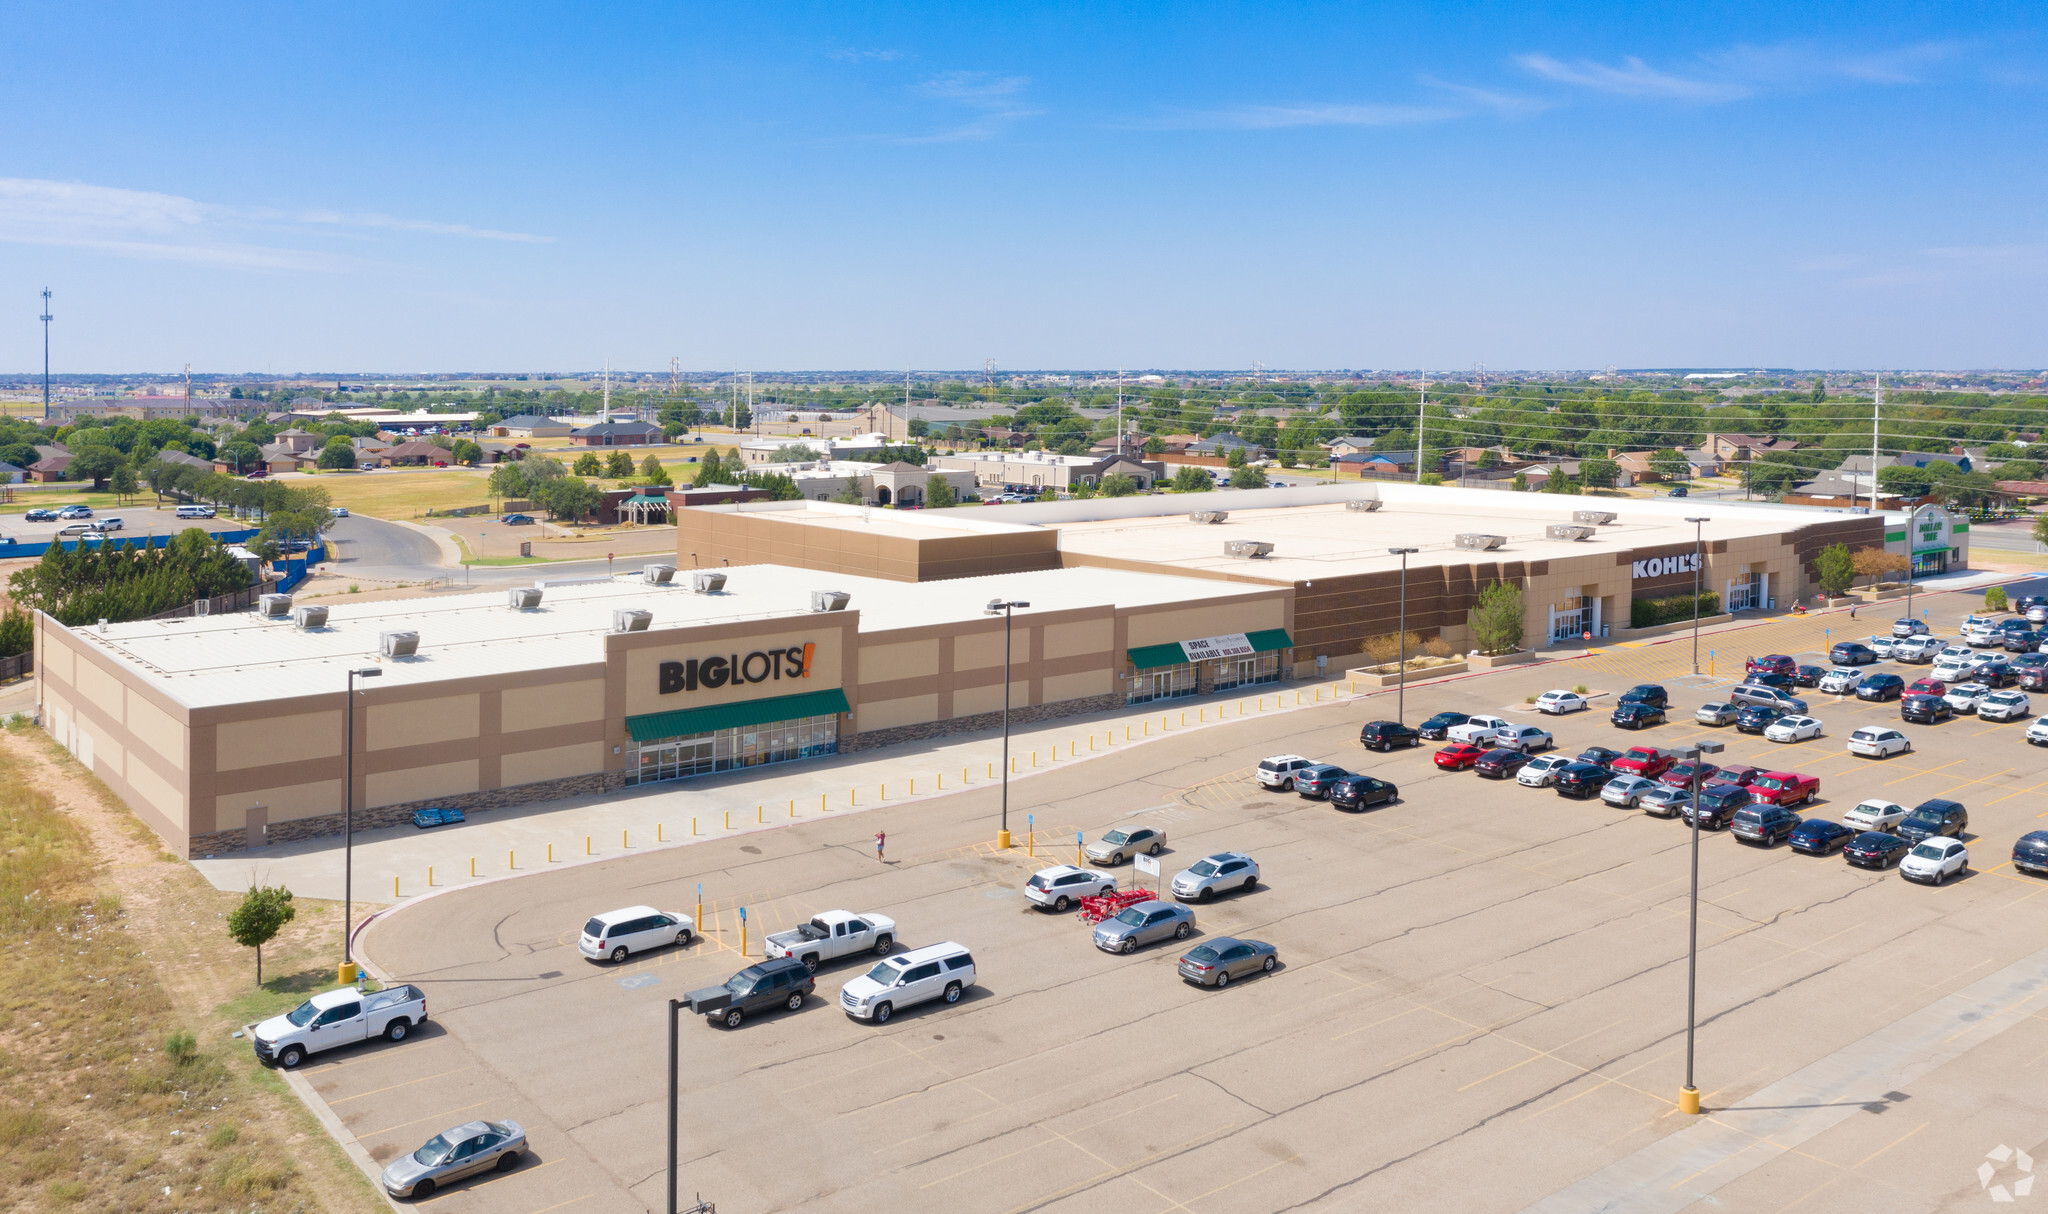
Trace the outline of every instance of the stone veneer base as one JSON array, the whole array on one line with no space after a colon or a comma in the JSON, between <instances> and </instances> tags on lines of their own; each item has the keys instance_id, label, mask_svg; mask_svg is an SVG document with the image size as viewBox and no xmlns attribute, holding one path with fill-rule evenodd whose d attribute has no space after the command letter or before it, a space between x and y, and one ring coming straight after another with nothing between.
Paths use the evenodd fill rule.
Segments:
<instances>
[{"instance_id":1,"label":"stone veneer base","mask_svg":"<svg viewBox=\"0 0 2048 1214\"><path fill-rule=\"evenodd\" d=\"M360 810L355 815L357 832L410 823L414 810L430 807L452 807L471 813L597 793L615 792L625 787L625 771L608 771ZM343 833L343 816L337 813L269 823L267 842L277 844ZM245 850L249 844L243 828L192 836L188 848L188 859Z\"/></svg>"},{"instance_id":2,"label":"stone veneer base","mask_svg":"<svg viewBox=\"0 0 2048 1214\"><path fill-rule=\"evenodd\" d=\"M907 742L924 740L959 733L975 732L1002 728L1003 713L998 711L842 736L839 751L846 754ZM1012 728L1062 717L1111 711L1124 707L1122 695L1112 694L1062 701L1049 704L1012 707L1009 714Z\"/></svg>"}]
</instances>

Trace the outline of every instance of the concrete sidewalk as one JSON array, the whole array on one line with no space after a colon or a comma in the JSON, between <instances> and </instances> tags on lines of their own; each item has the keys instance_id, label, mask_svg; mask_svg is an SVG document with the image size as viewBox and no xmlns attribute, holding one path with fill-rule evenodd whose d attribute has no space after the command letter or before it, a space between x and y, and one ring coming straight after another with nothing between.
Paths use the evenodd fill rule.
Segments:
<instances>
[{"instance_id":1,"label":"concrete sidewalk","mask_svg":"<svg viewBox=\"0 0 2048 1214\"><path fill-rule=\"evenodd\" d=\"M442 888L669 848L988 787L1000 780L1000 732L984 731L855 754L765 766L584 797L474 813L464 825L421 830L407 826L357 832L354 850L354 898L372 905L413 898ZM1352 699L1348 683L1249 687L1242 698L1210 697L1059 720L1011 731L1012 787L1056 768L1111 756L1165 736ZM338 835L200 859L193 864L217 888L236 892L256 884L282 884L300 896L339 899L343 891L342 849ZM1012 830L1016 847L1024 847L1028 793L1013 795Z\"/></svg>"}]
</instances>

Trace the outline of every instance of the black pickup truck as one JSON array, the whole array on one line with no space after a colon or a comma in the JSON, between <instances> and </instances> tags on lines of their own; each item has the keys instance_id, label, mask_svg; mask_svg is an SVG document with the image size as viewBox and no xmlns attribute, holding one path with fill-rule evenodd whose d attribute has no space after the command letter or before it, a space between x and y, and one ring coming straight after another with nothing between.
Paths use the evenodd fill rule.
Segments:
<instances>
[{"instance_id":1,"label":"black pickup truck","mask_svg":"<svg viewBox=\"0 0 2048 1214\"><path fill-rule=\"evenodd\" d=\"M685 998L692 1012L705 1016L709 1022L736 1029L747 1016L783 1007L793 1011L802 1007L805 998L815 990L815 979L800 959L790 957L767 960L739 971L722 985L692 991Z\"/></svg>"}]
</instances>

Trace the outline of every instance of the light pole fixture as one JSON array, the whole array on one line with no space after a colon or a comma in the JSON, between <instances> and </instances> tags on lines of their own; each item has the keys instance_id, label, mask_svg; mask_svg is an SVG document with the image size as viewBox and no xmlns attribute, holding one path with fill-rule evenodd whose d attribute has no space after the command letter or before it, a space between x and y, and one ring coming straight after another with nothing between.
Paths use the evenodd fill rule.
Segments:
<instances>
[{"instance_id":1,"label":"light pole fixture","mask_svg":"<svg viewBox=\"0 0 2048 1214\"><path fill-rule=\"evenodd\" d=\"M1691 830L1691 876L1685 1078L1681 1094L1681 1111L1697 1115L1700 1111L1699 1092L1694 1079L1694 1049L1696 1018L1696 998L1700 830L1698 798L1701 781L1700 765L1706 755L1722 753L1726 745L1718 740L1702 739L1691 746L1680 749L1678 753L1694 764L1689 782Z\"/></svg>"},{"instance_id":2,"label":"light pole fixture","mask_svg":"<svg viewBox=\"0 0 2048 1214\"><path fill-rule=\"evenodd\" d=\"M354 681L358 678L380 677L384 671L377 667L350 668L347 674L347 687L344 706L344 904L344 959L339 970L340 981L345 984L355 983L357 976L357 967L352 957L352 858L354 793L353 784L353 749Z\"/></svg>"},{"instance_id":3,"label":"light pole fixture","mask_svg":"<svg viewBox=\"0 0 2048 1214\"><path fill-rule=\"evenodd\" d=\"M1007 828L1007 785L1010 766L1009 749L1009 722L1011 679L1011 645L1013 613L1015 609L1030 607L1029 602L997 599L989 602L984 610L987 615L1000 615L1004 618L1005 640L1002 723L1002 767L1001 816L997 844L998 849L1007 849L1011 846L1010 833Z\"/></svg>"},{"instance_id":4,"label":"light pole fixture","mask_svg":"<svg viewBox=\"0 0 2048 1214\"><path fill-rule=\"evenodd\" d=\"M1406 640L1405 617L1405 582L1408 556L1417 552L1417 548L1407 547L1388 548L1389 554L1399 556L1401 560L1398 627L1399 661L1397 665L1397 723L1405 725Z\"/></svg>"},{"instance_id":5,"label":"light pole fixture","mask_svg":"<svg viewBox=\"0 0 2048 1214\"><path fill-rule=\"evenodd\" d=\"M1689 517L1684 520L1696 525L1696 538L1694 567L1695 579L1693 602L1692 674L1697 675L1701 672L1698 661L1701 583L1703 569L1703 524L1711 519L1703 517Z\"/></svg>"}]
</instances>

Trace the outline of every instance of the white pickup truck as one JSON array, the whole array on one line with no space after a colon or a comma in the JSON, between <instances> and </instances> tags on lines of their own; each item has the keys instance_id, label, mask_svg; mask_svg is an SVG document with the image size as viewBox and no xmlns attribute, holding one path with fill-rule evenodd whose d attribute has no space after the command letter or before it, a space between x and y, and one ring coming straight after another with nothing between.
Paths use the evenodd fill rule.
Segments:
<instances>
[{"instance_id":1,"label":"white pickup truck","mask_svg":"<svg viewBox=\"0 0 2048 1214\"><path fill-rule=\"evenodd\" d=\"M887 955L893 948L896 923L892 918L871 914L857 915L842 909L820 913L798 928L769 935L766 939L765 956L769 958L792 957L801 961L814 974L822 962L862 952L871 952L878 956Z\"/></svg>"},{"instance_id":2,"label":"white pickup truck","mask_svg":"<svg viewBox=\"0 0 2048 1214\"><path fill-rule=\"evenodd\" d=\"M404 1039L413 1028L425 1022L428 1016L424 991L405 983L370 993L348 986L316 995L290 1012L259 1023L251 1033L254 1052L262 1063L294 1069L313 1053L380 1037L396 1042Z\"/></svg>"}]
</instances>

